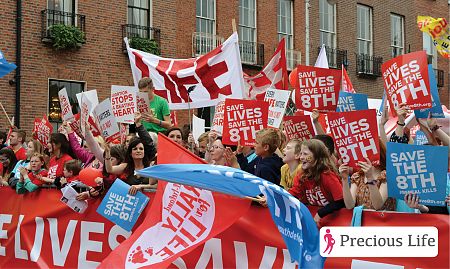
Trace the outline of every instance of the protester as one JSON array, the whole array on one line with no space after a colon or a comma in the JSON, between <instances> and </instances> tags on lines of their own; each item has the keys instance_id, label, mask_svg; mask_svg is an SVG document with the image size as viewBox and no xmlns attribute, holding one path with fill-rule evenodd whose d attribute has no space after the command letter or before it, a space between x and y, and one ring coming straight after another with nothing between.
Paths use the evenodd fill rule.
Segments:
<instances>
[{"instance_id":1,"label":"protester","mask_svg":"<svg viewBox=\"0 0 450 269\"><path fill-rule=\"evenodd\" d=\"M165 135L170 139L176 143L184 147L185 145L184 141L183 140L183 134L181 129L177 127L172 127L167 130L166 129Z\"/></svg>"},{"instance_id":2,"label":"protester","mask_svg":"<svg viewBox=\"0 0 450 269\"><path fill-rule=\"evenodd\" d=\"M7 137L7 133L2 131L0 131L0 149L1 149L7 146L6 143Z\"/></svg>"},{"instance_id":3,"label":"protester","mask_svg":"<svg viewBox=\"0 0 450 269\"><path fill-rule=\"evenodd\" d=\"M197 141L198 141L197 153L199 157L204 158L205 158L206 151L208 150L208 137L209 131L200 135Z\"/></svg>"},{"instance_id":4,"label":"protester","mask_svg":"<svg viewBox=\"0 0 450 269\"><path fill-rule=\"evenodd\" d=\"M135 195L137 191L147 188L152 188L156 182L155 180L141 177L134 174L135 170L139 170L144 168L150 166L150 162L154 159L156 153L152 139L142 124L142 116L139 112L135 114L135 121L136 127L139 137L135 138L131 140L125 155L125 159L123 163L117 165L113 165L111 159L111 151L108 145L105 148L105 164L107 173L118 175L122 175L122 176L127 184L131 185L129 193Z\"/></svg>"},{"instance_id":5,"label":"protester","mask_svg":"<svg viewBox=\"0 0 450 269\"><path fill-rule=\"evenodd\" d=\"M17 162L17 160L16 155L15 155L13 150L9 148L4 148L0 150L0 162L2 166L2 168L0 172L0 180L1 186L8 186L8 185L15 189L17 180L16 182L14 179L14 175L12 172Z\"/></svg>"},{"instance_id":6,"label":"protester","mask_svg":"<svg viewBox=\"0 0 450 269\"><path fill-rule=\"evenodd\" d=\"M220 165L232 167L236 168L240 168L236 157L232 151L233 150L229 147L225 147L222 143L222 137L218 136L217 136L215 140L212 144L209 149L210 160L210 164Z\"/></svg>"},{"instance_id":7,"label":"protester","mask_svg":"<svg viewBox=\"0 0 450 269\"><path fill-rule=\"evenodd\" d=\"M342 190L342 186L339 179L335 165L324 143L316 139L312 139L303 142L301 148L301 154L300 159L303 172L294 178L294 185L289 191L293 196L297 197L300 201L306 205L312 205L321 207L313 218L318 224L321 218L333 212L345 207Z\"/></svg>"},{"instance_id":8,"label":"protester","mask_svg":"<svg viewBox=\"0 0 450 269\"><path fill-rule=\"evenodd\" d=\"M83 168L93 167L93 168L101 170L103 166L103 158L104 146L105 142L101 136L94 138L88 124L85 129L86 129L85 139L87 148L82 148L75 134L70 126L67 122L64 122L63 125L67 133L70 145L73 151L76 156L83 164Z\"/></svg>"},{"instance_id":9,"label":"protester","mask_svg":"<svg viewBox=\"0 0 450 269\"><path fill-rule=\"evenodd\" d=\"M18 169L18 171L21 175L17 183L16 188L16 192L19 194L23 194L27 192L31 192L35 191L41 187L45 183L51 183L51 181L47 182L43 180L47 179L48 172L45 168L45 160L43 155L39 153L34 153L30 159L30 172L23 166Z\"/></svg>"},{"instance_id":10,"label":"protester","mask_svg":"<svg viewBox=\"0 0 450 269\"><path fill-rule=\"evenodd\" d=\"M369 209L395 211L396 202L394 198L388 198L386 171L386 149L383 143L380 143L380 165L374 167L369 159L366 157L366 162L358 161L359 171L352 174L351 179L351 185L349 188L348 179L350 169L347 163L343 163L339 168L342 181L344 200L346 208L351 209L357 206L363 205L363 207Z\"/></svg>"},{"instance_id":11,"label":"protester","mask_svg":"<svg viewBox=\"0 0 450 269\"><path fill-rule=\"evenodd\" d=\"M48 178L54 181L59 181L62 176L63 178L64 163L72 159L74 155L70 146L70 144L66 136L60 133L53 133L50 137L50 142L47 146L52 157L51 158L48 165L49 168L48 173Z\"/></svg>"},{"instance_id":12,"label":"protester","mask_svg":"<svg viewBox=\"0 0 450 269\"><path fill-rule=\"evenodd\" d=\"M292 188L293 184L293 180L295 176L301 172L300 158L301 148L301 141L297 139L293 139L288 142L283 150L283 162L285 163L281 168L281 181L280 185L286 190L288 191Z\"/></svg>"},{"instance_id":13,"label":"protester","mask_svg":"<svg viewBox=\"0 0 450 269\"><path fill-rule=\"evenodd\" d=\"M236 150L236 154L238 161L239 165L244 168L241 170L243 170L249 173L253 174L255 173L256 159L257 156L254 149L252 147L239 145ZM243 160L246 158L246 161ZM241 163L239 163L239 162L243 162Z\"/></svg>"},{"instance_id":14,"label":"protester","mask_svg":"<svg viewBox=\"0 0 450 269\"><path fill-rule=\"evenodd\" d=\"M267 180L275 184L280 185L281 173L281 168L284 164L283 161L275 152L278 148L280 144L280 138L277 131L271 128L266 129L262 129L256 133L255 146L255 152L257 156L254 161L255 161L255 166L254 175ZM239 163L243 165L242 170L246 171L251 170L249 167L248 159L239 154Z\"/></svg>"},{"instance_id":15,"label":"protester","mask_svg":"<svg viewBox=\"0 0 450 269\"><path fill-rule=\"evenodd\" d=\"M422 204L419 204L419 196L416 194L409 193L411 194L405 194L404 199L405 202L410 208L419 210L420 213L439 214L449 214L450 200L450 195L448 195L445 199L445 205L443 206L426 206Z\"/></svg>"},{"instance_id":16,"label":"protester","mask_svg":"<svg viewBox=\"0 0 450 269\"><path fill-rule=\"evenodd\" d=\"M28 157L24 160L21 160L17 162L16 166L14 168L13 173L16 180L19 180L21 175L19 169L20 167L24 167L28 169L26 170L31 170L30 165L29 166L30 162L32 156L36 153L38 153L44 155L44 149L42 145L38 140L32 139L27 144L27 148L26 157ZM45 160L45 155L44 158Z\"/></svg>"},{"instance_id":17,"label":"protester","mask_svg":"<svg viewBox=\"0 0 450 269\"><path fill-rule=\"evenodd\" d=\"M137 137L135 133L129 133L126 137L125 144L125 148L128 148L129 143L133 138Z\"/></svg>"},{"instance_id":18,"label":"protester","mask_svg":"<svg viewBox=\"0 0 450 269\"><path fill-rule=\"evenodd\" d=\"M26 136L26 132L21 130L15 129L11 132L10 139L10 147L14 152L16 156L17 160L25 160L26 158L26 150L23 146L24 141L25 143Z\"/></svg>"},{"instance_id":19,"label":"protester","mask_svg":"<svg viewBox=\"0 0 450 269\"><path fill-rule=\"evenodd\" d=\"M405 121L407 114L407 108L405 103L401 103L396 110L397 116L398 117L396 129L395 130L392 134L390 138L390 142L403 143L408 144L410 139L409 133L405 128L406 124Z\"/></svg>"},{"instance_id":20,"label":"protester","mask_svg":"<svg viewBox=\"0 0 450 269\"><path fill-rule=\"evenodd\" d=\"M170 118L170 112L167 100L155 94L152 80L148 77L144 77L138 82L138 87L140 92L147 92L148 94L150 105L150 113L143 114L142 117L144 120L143 125L147 131L151 131L156 133L163 132L172 127L172 124Z\"/></svg>"}]
</instances>

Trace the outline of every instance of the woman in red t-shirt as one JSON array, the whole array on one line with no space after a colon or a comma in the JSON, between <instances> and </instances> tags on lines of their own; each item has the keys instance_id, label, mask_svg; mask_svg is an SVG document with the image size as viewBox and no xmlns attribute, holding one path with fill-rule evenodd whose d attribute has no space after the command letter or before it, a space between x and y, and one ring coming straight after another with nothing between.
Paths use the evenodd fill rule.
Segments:
<instances>
[{"instance_id":1,"label":"woman in red t-shirt","mask_svg":"<svg viewBox=\"0 0 450 269\"><path fill-rule=\"evenodd\" d=\"M300 164L303 172L295 177L293 187L288 191L306 205L321 206L314 218L317 224L321 218L335 211L345 207L343 197L342 186L338 174L337 169L324 143L316 139L311 139L302 143L300 157Z\"/></svg>"},{"instance_id":2,"label":"woman in red t-shirt","mask_svg":"<svg viewBox=\"0 0 450 269\"><path fill-rule=\"evenodd\" d=\"M47 146L52 157L51 158L48 165L48 177L53 182L56 178L63 177L64 163L69 160L73 159L72 154L73 156L72 150L66 136L60 133L51 134L50 142Z\"/></svg>"}]
</instances>

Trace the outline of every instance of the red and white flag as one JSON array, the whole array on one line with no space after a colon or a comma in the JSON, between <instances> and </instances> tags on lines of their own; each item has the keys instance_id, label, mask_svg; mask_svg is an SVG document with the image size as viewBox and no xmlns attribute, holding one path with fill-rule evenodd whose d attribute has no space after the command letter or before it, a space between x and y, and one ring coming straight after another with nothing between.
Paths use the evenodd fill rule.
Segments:
<instances>
[{"instance_id":1,"label":"red and white flag","mask_svg":"<svg viewBox=\"0 0 450 269\"><path fill-rule=\"evenodd\" d=\"M260 100L264 100L265 93L267 89L272 88L284 90L288 90L289 86L287 70L285 47L285 39L283 38L280 42L273 56L269 62L264 68L261 72L251 77L245 74L244 73L245 87L245 93L247 98Z\"/></svg>"},{"instance_id":2,"label":"red and white flag","mask_svg":"<svg viewBox=\"0 0 450 269\"><path fill-rule=\"evenodd\" d=\"M164 58L127 47L135 85L137 85L139 80L143 77L149 77L152 79L156 94L167 99L171 110L195 108L214 106L217 104L219 95L223 95L229 98L243 99L244 84L243 75L240 57L237 33L233 33L223 44L206 54L197 58L185 59L176 59ZM193 91L187 91L193 87Z\"/></svg>"},{"instance_id":3,"label":"red and white flag","mask_svg":"<svg viewBox=\"0 0 450 269\"><path fill-rule=\"evenodd\" d=\"M341 89L342 91L350 93L356 93L356 92L352 84L344 66L343 64L341 70L342 70L342 74L341 85L342 83Z\"/></svg>"},{"instance_id":4,"label":"red and white flag","mask_svg":"<svg viewBox=\"0 0 450 269\"><path fill-rule=\"evenodd\" d=\"M246 213L250 205L250 200L230 196L184 185L159 181L156 195L152 204L151 213L129 238L123 242L105 258L99 268L139 268L143 267L156 268L166 268L177 258L188 253L201 244L225 230ZM159 134L158 139L158 164L174 163L201 164L206 162L177 144L163 135Z\"/></svg>"}]
</instances>

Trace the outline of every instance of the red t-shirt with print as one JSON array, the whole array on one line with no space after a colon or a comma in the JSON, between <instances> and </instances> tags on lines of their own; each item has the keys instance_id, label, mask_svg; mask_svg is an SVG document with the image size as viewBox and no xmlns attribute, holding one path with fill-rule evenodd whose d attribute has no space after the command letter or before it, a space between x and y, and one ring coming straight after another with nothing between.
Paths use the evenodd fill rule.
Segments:
<instances>
[{"instance_id":1,"label":"red t-shirt with print","mask_svg":"<svg viewBox=\"0 0 450 269\"><path fill-rule=\"evenodd\" d=\"M56 178L57 177L62 177L63 175L64 163L69 160L73 160L72 159L71 155L65 154L60 157L61 158L56 158L56 156L52 157L49 162L48 177L52 179Z\"/></svg>"},{"instance_id":2,"label":"red t-shirt with print","mask_svg":"<svg viewBox=\"0 0 450 269\"><path fill-rule=\"evenodd\" d=\"M42 186L40 185L44 184L44 181L39 180L37 176L37 175L41 175L43 177L47 177L48 175L48 171L44 169L43 169L36 174L32 172L28 173L28 177L32 183L38 186Z\"/></svg>"},{"instance_id":3,"label":"red t-shirt with print","mask_svg":"<svg viewBox=\"0 0 450 269\"><path fill-rule=\"evenodd\" d=\"M10 149L11 149L15 152L15 157L16 155L17 160L25 160L27 159L26 154L26 149L24 147L20 147L17 151L14 151L14 150L11 146Z\"/></svg>"},{"instance_id":4,"label":"red t-shirt with print","mask_svg":"<svg viewBox=\"0 0 450 269\"><path fill-rule=\"evenodd\" d=\"M300 174L294 178L294 183L293 187L289 191L289 193L296 197L303 203L306 205L321 206L325 206L331 202L343 199L343 195L342 186L338 176L333 172L323 172L321 175L321 184L317 186L313 179L308 179L304 181L300 181Z\"/></svg>"}]
</instances>

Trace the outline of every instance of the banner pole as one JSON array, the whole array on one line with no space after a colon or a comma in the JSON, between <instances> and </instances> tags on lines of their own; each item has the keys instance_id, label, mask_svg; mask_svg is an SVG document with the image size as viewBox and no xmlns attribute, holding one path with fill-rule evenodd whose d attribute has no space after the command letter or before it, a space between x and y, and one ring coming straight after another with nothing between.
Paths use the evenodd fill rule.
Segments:
<instances>
[{"instance_id":1,"label":"banner pole","mask_svg":"<svg viewBox=\"0 0 450 269\"><path fill-rule=\"evenodd\" d=\"M233 17L232 22L232 28L233 32L237 32L236 21Z\"/></svg>"},{"instance_id":2,"label":"banner pole","mask_svg":"<svg viewBox=\"0 0 450 269\"><path fill-rule=\"evenodd\" d=\"M4 107L0 101L0 105L8 121L10 125L10 126L14 126L14 125L10 119Z\"/></svg>"}]
</instances>

